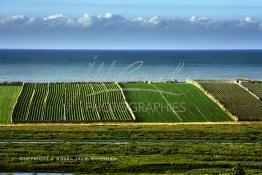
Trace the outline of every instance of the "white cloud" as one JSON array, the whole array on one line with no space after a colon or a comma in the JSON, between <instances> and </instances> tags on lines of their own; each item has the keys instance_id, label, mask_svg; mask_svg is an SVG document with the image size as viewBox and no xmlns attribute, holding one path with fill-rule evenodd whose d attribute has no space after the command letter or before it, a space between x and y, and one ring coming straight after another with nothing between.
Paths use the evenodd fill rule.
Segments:
<instances>
[{"instance_id":1,"label":"white cloud","mask_svg":"<svg viewBox=\"0 0 262 175\"><path fill-rule=\"evenodd\" d=\"M200 17L192 16L189 21L192 23L195 23L202 22L202 23L210 21L209 20L209 18L205 17Z\"/></svg>"},{"instance_id":2,"label":"white cloud","mask_svg":"<svg viewBox=\"0 0 262 175\"><path fill-rule=\"evenodd\" d=\"M196 16L192 16L190 20L190 22L194 22L192 23L197 22L197 17Z\"/></svg>"},{"instance_id":3,"label":"white cloud","mask_svg":"<svg viewBox=\"0 0 262 175\"><path fill-rule=\"evenodd\" d=\"M161 18L159 16L155 16L153 17L149 19L148 18L148 23L151 24L156 25L160 23L161 22Z\"/></svg>"},{"instance_id":4,"label":"white cloud","mask_svg":"<svg viewBox=\"0 0 262 175\"><path fill-rule=\"evenodd\" d=\"M110 12L109 12L105 14L104 17L105 18L109 19L113 17L113 14Z\"/></svg>"},{"instance_id":5,"label":"white cloud","mask_svg":"<svg viewBox=\"0 0 262 175\"><path fill-rule=\"evenodd\" d=\"M134 18L130 21L139 22L145 22L145 19L142 17L137 17L135 18Z\"/></svg>"},{"instance_id":6,"label":"white cloud","mask_svg":"<svg viewBox=\"0 0 262 175\"><path fill-rule=\"evenodd\" d=\"M56 19L64 17L63 16L63 14L54 14L56 15L51 15L43 19L43 20L47 21L45 20L55 20Z\"/></svg>"},{"instance_id":7,"label":"white cloud","mask_svg":"<svg viewBox=\"0 0 262 175\"><path fill-rule=\"evenodd\" d=\"M26 23L27 24L33 24L35 21L36 20L35 17L32 17L28 19Z\"/></svg>"},{"instance_id":8,"label":"white cloud","mask_svg":"<svg viewBox=\"0 0 262 175\"><path fill-rule=\"evenodd\" d=\"M80 24L84 26L85 27L87 27L91 25L93 21L92 16L88 14L85 14L81 17L79 17L78 22Z\"/></svg>"},{"instance_id":9,"label":"white cloud","mask_svg":"<svg viewBox=\"0 0 262 175\"><path fill-rule=\"evenodd\" d=\"M4 19L0 19L0 24L13 23L17 22L21 22L25 20L25 17L22 15L14 15L16 16L11 16Z\"/></svg>"},{"instance_id":10,"label":"white cloud","mask_svg":"<svg viewBox=\"0 0 262 175\"><path fill-rule=\"evenodd\" d=\"M243 20L247 23L254 23L256 21L254 19L250 17L247 17Z\"/></svg>"},{"instance_id":11,"label":"white cloud","mask_svg":"<svg viewBox=\"0 0 262 175\"><path fill-rule=\"evenodd\" d=\"M24 19L25 17L22 15L18 15L16 16L12 16L7 19L13 21Z\"/></svg>"},{"instance_id":12,"label":"white cloud","mask_svg":"<svg viewBox=\"0 0 262 175\"><path fill-rule=\"evenodd\" d=\"M10 28L14 28L16 29L30 27L35 29L44 30L48 30L50 27L54 29L61 30L65 29L69 30L73 30L77 29L81 30L82 28L105 29L111 28L118 29L128 29L136 31L141 31L148 28L155 30L159 30L163 29L172 32L182 32L187 31L191 32L194 30L199 32L208 30L211 32L229 32L233 33L241 28L241 31L245 31L248 32L252 29L261 32L262 24L262 20L256 20L250 17L238 20L213 20L206 17L201 17L193 16L189 19L171 18L164 18L157 16L147 18L141 16L129 19L123 17L123 16L114 14L110 12L100 15L95 16L86 13L82 16L78 17L67 17L62 14L55 14L44 18L26 17L22 15L11 16L6 18L0 18L0 29L3 28L7 29Z\"/></svg>"}]
</instances>

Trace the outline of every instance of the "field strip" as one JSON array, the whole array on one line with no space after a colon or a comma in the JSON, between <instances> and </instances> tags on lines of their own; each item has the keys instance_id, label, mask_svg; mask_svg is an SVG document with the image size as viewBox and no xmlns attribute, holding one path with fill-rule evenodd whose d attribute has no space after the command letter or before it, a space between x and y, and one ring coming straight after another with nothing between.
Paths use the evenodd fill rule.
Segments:
<instances>
[{"instance_id":1,"label":"field strip","mask_svg":"<svg viewBox=\"0 0 262 175\"><path fill-rule=\"evenodd\" d=\"M94 101L95 109L98 116L98 120L101 120L101 117L99 111L98 113L97 102L96 104L97 98L96 100L95 95L93 99L94 99ZM92 89L92 95L93 95L96 93L92 84L90 82L90 85Z\"/></svg>"},{"instance_id":2,"label":"field strip","mask_svg":"<svg viewBox=\"0 0 262 175\"><path fill-rule=\"evenodd\" d=\"M84 121L84 112L82 102L82 97L79 83L77 83L78 89L78 97L80 105L81 115L82 121Z\"/></svg>"},{"instance_id":3,"label":"field strip","mask_svg":"<svg viewBox=\"0 0 262 175\"><path fill-rule=\"evenodd\" d=\"M194 104L196 103L192 103L192 104L197 110L205 120L206 121L208 121L208 119L207 119L205 114L203 114L201 110L197 107L198 106ZM195 97L195 93L194 95L190 90L189 94L190 92L191 96L197 100L198 100L196 96ZM176 88L182 93L183 93L181 89L180 88Z\"/></svg>"},{"instance_id":4,"label":"field strip","mask_svg":"<svg viewBox=\"0 0 262 175\"><path fill-rule=\"evenodd\" d=\"M171 106L168 101L164 96L162 93L161 91L160 93L160 89L159 89L155 86L152 84L151 84L160 94L161 96L166 102L169 107L175 115L176 117L177 115L177 117L180 121L181 122L182 121L178 114L177 114Z\"/></svg>"},{"instance_id":5,"label":"field strip","mask_svg":"<svg viewBox=\"0 0 262 175\"><path fill-rule=\"evenodd\" d=\"M241 83L235 82L234 83L238 85L242 88L244 89L257 99L260 101L260 98L250 90L246 87L244 87Z\"/></svg>"},{"instance_id":6,"label":"field strip","mask_svg":"<svg viewBox=\"0 0 262 175\"><path fill-rule=\"evenodd\" d=\"M66 120L66 101L67 103L66 98L66 87L65 83L63 83L64 89L64 95L65 95L64 99L64 103L63 108L64 108L63 113L64 111L63 115L63 118L65 122Z\"/></svg>"},{"instance_id":7,"label":"field strip","mask_svg":"<svg viewBox=\"0 0 262 175\"><path fill-rule=\"evenodd\" d=\"M231 121L229 122L185 122L177 123L179 122L174 123L170 123L150 122L140 122L142 123L136 122L103 122L83 123L31 123L9 124L0 124L1 127L27 127L25 126L34 127L50 127L50 126L54 127L58 126L56 127L62 126L66 128L67 127L76 126L74 127L85 126L165 126L188 125L235 125L233 126L242 125L249 125L258 124L262 126L262 121L251 122L245 121Z\"/></svg>"},{"instance_id":8,"label":"field strip","mask_svg":"<svg viewBox=\"0 0 262 175\"><path fill-rule=\"evenodd\" d=\"M127 101L122 88L119 84L120 83L116 82L115 83L119 89L121 93L123 98L124 98L125 104L131 115L134 121L135 119L136 121L136 118L130 106Z\"/></svg>"},{"instance_id":9,"label":"field strip","mask_svg":"<svg viewBox=\"0 0 262 175\"><path fill-rule=\"evenodd\" d=\"M190 139L186 140L184 139L178 140L180 139L160 140L93 140L91 141L89 140L73 141L55 140L49 139L51 140L11 140L13 141L7 140L1 140L0 143L1 144L49 144L70 143L71 144L101 144L114 145L133 144L149 144L156 143L154 144L165 143L183 143L196 144L194 143L201 144L215 144L236 145L240 144L249 145L262 145L262 141L250 142L231 141L225 140L212 140L196 139L194 140Z\"/></svg>"},{"instance_id":10,"label":"field strip","mask_svg":"<svg viewBox=\"0 0 262 175\"><path fill-rule=\"evenodd\" d=\"M29 104L26 115L26 120L25 118L26 122L28 120L28 116L30 111L32 101L34 97L35 92L36 84L34 84L34 87L32 95L30 99Z\"/></svg>"},{"instance_id":11,"label":"field strip","mask_svg":"<svg viewBox=\"0 0 262 175\"><path fill-rule=\"evenodd\" d=\"M115 120L117 119L113 110L110 102L108 101L110 100L109 97L110 99L109 93L110 89L107 88L105 84L106 83L102 83L103 86L105 90L106 91L101 93L106 93L106 96L107 100L110 113L112 116L114 121Z\"/></svg>"},{"instance_id":12,"label":"field strip","mask_svg":"<svg viewBox=\"0 0 262 175\"><path fill-rule=\"evenodd\" d=\"M204 121L208 121L204 114L203 114L195 104L195 103L191 101L192 104L196 109L202 117L203 118L206 120ZM176 88L180 93L185 95L182 90L178 87L174 86L174 88ZM197 100L198 99L194 96L196 95L193 95L191 91L190 92L191 96ZM193 114L191 111L190 112Z\"/></svg>"},{"instance_id":13,"label":"field strip","mask_svg":"<svg viewBox=\"0 0 262 175\"><path fill-rule=\"evenodd\" d=\"M13 123L13 115L15 107L17 104L18 99L20 96L24 87L24 83L23 81L21 89L16 99L16 101L13 107L11 115L11 123Z\"/></svg>"},{"instance_id":14,"label":"field strip","mask_svg":"<svg viewBox=\"0 0 262 175\"><path fill-rule=\"evenodd\" d=\"M43 107L44 105L43 109L42 113L43 111L43 113L41 117L41 121L44 121L44 119L46 108L46 103L49 93L50 82L49 84L48 82L47 92L45 97Z\"/></svg>"},{"instance_id":15,"label":"field strip","mask_svg":"<svg viewBox=\"0 0 262 175\"><path fill-rule=\"evenodd\" d=\"M225 108L223 104L219 103L221 102L217 100L214 96L207 92L205 90L199 83L193 80L187 80L186 83L191 84L195 86L201 90L204 94L217 104L221 109L227 113L229 117L235 121L238 121L238 118L235 116L229 111Z\"/></svg>"}]
</instances>

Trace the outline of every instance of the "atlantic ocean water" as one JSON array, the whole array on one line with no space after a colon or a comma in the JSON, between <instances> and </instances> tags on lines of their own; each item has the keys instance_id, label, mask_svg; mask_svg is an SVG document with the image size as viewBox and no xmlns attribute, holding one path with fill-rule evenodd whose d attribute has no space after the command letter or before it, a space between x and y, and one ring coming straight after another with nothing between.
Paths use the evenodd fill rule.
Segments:
<instances>
[{"instance_id":1,"label":"atlantic ocean water","mask_svg":"<svg viewBox=\"0 0 262 175\"><path fill-rule=\"evenodd\" d=\"M0 81L49 82L69 82L92 81L143 81L148 80L157 82L161 82L171 80L185 81L187 79L219 79L223 80L228 79L246 78L260 80L262 79L262 50L202 50L204 51L180 50L167 51L159 50L69 50L6 50L2 49L0 52Z\"/></svg>"}]
</instances>

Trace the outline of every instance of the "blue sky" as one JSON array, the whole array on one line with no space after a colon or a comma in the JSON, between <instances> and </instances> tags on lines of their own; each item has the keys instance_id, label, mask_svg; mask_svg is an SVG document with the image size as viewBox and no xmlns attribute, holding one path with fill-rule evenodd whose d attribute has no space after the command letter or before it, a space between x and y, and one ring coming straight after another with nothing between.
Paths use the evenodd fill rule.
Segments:
<instances>
[{"instance_id":1,"label":"blue sky","mask_svg":"<svg viewBox=\"0 0 262 175\"><path fill-rule=\"evenodd\" d=\"M0 48L51 48L94 49L200 49L241 49L245 48L250 49L261 49L262 45L262 0L221 0L217 1L209 0L141 0L137 1L133 0L62 0L0 0Z\"/></svg>"},{"instance_id":2,"label":"blue sky","mask_svg":"<svg viewBox=\"0 0 262 175\"><path fill-rule=\"evenodd\" d=\"M29 16L44 16L52 14L60 13L71 16L78 16L88 12L96 15L110 12L123 15L127 17L145 16L146 17L158 15L159 16L177 16L181 17L202 16L206 16L214 18L224 18L222 19L231 18L239 18L249 16L260 18L262 17L262 0L220 0L218 1L208 0L139 0L77 0L9 0L0 0L0 16L9 16L17 14L21 14Z\"/></svg>"}]
</instances>

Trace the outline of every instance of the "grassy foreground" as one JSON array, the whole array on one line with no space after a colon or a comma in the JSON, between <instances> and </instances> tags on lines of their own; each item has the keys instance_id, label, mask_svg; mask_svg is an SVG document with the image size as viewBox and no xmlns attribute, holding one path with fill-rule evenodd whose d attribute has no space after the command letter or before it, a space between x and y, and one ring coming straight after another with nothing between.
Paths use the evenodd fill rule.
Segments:
<instances>
[{"instance_id":1,"label":"grassy foreground","mask_svg":"<svg viewBox=\"0 0 262 175\"><path fill-rule=\"evenodd\" d=\"M262 135L262 123L239 123L237 124L189 125L130 125L126 124L120 125L55 125L2 125L0 128L0 139L2 142L0 145L0 166L2 172L53 172L86 173L163 173L169 174L180 173L206 174L219 173L224 173L233 174L239 171L244 171L248 174L262 173L261 145ZM99 143L96 141L110 141L115 144L103 143ZM27 143L17 143L20 141L27 141ZM39 143L32 143L37 141L46 141ZM85 143L85 142L93 141L93 143Z\"/></svg>"}]
</instances>

